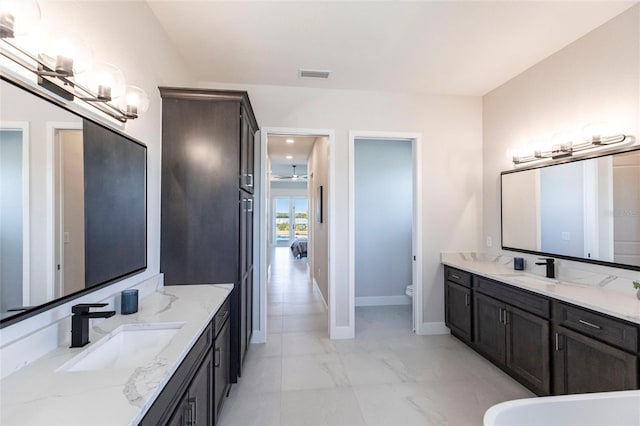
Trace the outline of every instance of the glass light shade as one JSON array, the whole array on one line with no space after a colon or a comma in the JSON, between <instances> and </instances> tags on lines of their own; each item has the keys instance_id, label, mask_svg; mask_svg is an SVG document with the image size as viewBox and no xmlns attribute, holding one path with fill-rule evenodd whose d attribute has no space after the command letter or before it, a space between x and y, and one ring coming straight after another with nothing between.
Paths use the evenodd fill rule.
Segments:
<instances>
[{"instance_id":1,"label":"glass light shade","mask_svg":"<svg viewBox=\"0 0 640 426\"><path fill-rule=\"evenodd\" d=\"M0 0L0 38L11 38L17 36L26 34L34 30L40 21L41 13L37 1L33 0Z\"/></svg>"},{"instance_id":2,"label":"glass light shade","mask_svg":"<svg viewBox=\"0 0 640 426\"><path fill-rule=\"evenodd\" d=\"M136 86L127 86L126 90L126 94L122 98L122 108L129 114L135 117L136 116L147 111L150 103L148 95L140 88Z\"/></svg>"},{"instance_id":3,"label":"glass light shade","mask_svg":"<svg viewBox=\"0 0 640 426\"><path fill-rule=\"evenodd\" d=\"M125 94L126 84L122 71L115 66L105 62L96 62L89 71L76 78L76 81L90 90L96 95L98 99L106 101L119 98Z\"/></svg>"},{"instance_id":4,"label":"glass light shade","mask_svg":"<svg viewBox=\"0 0 640 426\"><path fill-rule=\"evenodd\" d=\"M48 40L41 55L45 62L52 68L63 75L72 76L84 72L91 68L93 60L92 50L77 36L72 34L59 33Z\"/></svg>"},{"instance_id":5,"label":"glass light shade","mask_svg":"<svg viewBox=\"0 0 640 426\"><path fill-rule=\"evenodd\" d=\"M595 123L590 123L585 126L582 131L582 136L585 141L598 144L602 141L602 138L609 136L606 122L593 122Z\"/></svg>"}]
</instances>

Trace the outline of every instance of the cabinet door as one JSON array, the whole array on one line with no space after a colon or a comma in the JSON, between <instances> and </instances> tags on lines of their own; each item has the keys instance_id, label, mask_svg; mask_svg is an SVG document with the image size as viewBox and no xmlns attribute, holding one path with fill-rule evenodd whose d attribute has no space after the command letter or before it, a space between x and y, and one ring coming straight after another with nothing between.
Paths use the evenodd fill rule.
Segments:
<instances>
[{"instance_id":1,"label":"cabinet door","mask_svg":"<svg viewBox=\"0 0 640 426\"><path fill-rule=\"evenodd\" d=\"M503 321L505 308L505 304L475 291L474 296L474 336L476 347L488 357L500 364L504 364L505 360L505 339L506 333Z\"/></svg>"},{"instance_id":2,"label":"cabinet door","mask_svg":"<svg viewBox=\"0 0 640 426\"><path fill-rule=\"evenodd\" d=\"M465 340L472 341L471 290L461 285L446 280L445 285L445 320L446 324L451 330L453 334Z\"/></svg>"},{"instance_id":3,"label":"cabinet door","mask_svg":"<svg viewBox=\"0 0 640 426\"><path fill-rule=\"evenodd\" d=\"M557 327L555 331L554 382L554 394L568 394L638 389L638 357L570 330L563 327Z\"/></svg>"},{"instance_id":4,"label":"cabinet door","mask_svg":"<svg viewBox=\"0 0 640 426\"><path fill-rule=\"evenodd\" d=\"M523 380L528 383L530 388L540 395L549 395L551 391L550 349L549 344L549 321L526 312L507 304L506 309L506 366Z\"/></svg>"},{"instance_id":5,"label":"cabinet door","mask_svg":"<svg viewBox=\"0 0 640 426\"><path fill-rule=\"evenodd\" d=\"M168 426L187 426L189 419L189 411L190 407L187 401L187 396L185 395L181 400L178 405L174 412L167 423Z\"/></svg>"},{"instance_id":6,"label":"cabinet door","mask_svg":"<svg viewBox=\"0 0 640 426\"><path fill-rule=\"evenodd\" d=\"M217 425L217 419L224 402L230 381L229 372L229 363L230 359L229 344L229 323L228 320L226 324L215 339L214 356L214 416L216 420L215 422Z\"/></svg>"},{"instance_id":7,"label":"cabinet door","mask_svg":"<svg viewBox=\"0 0 640 426\"><path fill-rule=\"evenodd\" d=\"M247 276L245 275L241 282L240 289L240 322L241 320L240 329L240 363L243 363L247 348L247 326L246 322L247 314Z\"/></svg>"},{"instance_id":8,"label":"cabinet door","mask_svg":"<svg viewBox=\"0 0 640 426\"><path fill-rule=\"evenodd\" d=\"M213 424L213 396L211 390L213 387L213 355L210 350L198 370L189 388L187 402L188 408L187 425L192 426L207 426Z\"/></svg>"}]
</instances>

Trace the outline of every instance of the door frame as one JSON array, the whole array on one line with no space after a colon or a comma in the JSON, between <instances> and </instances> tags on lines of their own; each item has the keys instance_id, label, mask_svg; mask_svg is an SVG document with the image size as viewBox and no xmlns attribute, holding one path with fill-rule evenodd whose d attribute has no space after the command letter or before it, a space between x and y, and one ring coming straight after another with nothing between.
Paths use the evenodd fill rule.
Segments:
<instances>
[{"instance_id":1,"label":"door frame","mask_svg":"<svg viewBox=\"0 0 640 426\"><path fill-rule=\"evenodd\" d=\"M30 218L30 136L29 132L30 128L30 123L26 121L0 121L0 129L5 130L17 130L21 131L22 139L21 163L22 168L21 173L22 186L21 190L22 198L22 293L22 306L28 306L31 304L30 277L30 231L31 227Z\"/></svg>"},{"instance_id":2,"label":"door frame","mask_svg":"<svg viewBox=\"0 0 640 426\"><path fill-rule=\"evenodd\" d=\"M423 247L422 231L423 227L422 204L422 133L364 131L350 130L349 135L348 159L349 175L349 191L348 195L349 207L349 230L348 234L349 268L348 276L349 290L349 324L355 337L355 198L354 194L355 188L355 140L392 140L411 141L412 147L413 175L413 217L412 250L415 259L412 263L413 296L412 300L413 310L413 329L416 334L423 334L423 285L422 281L423 261L422 251Z\"/></svg>"},{"instance_id":3,"label":"door frame","mask_svg":"<svg viewBox=\"0 0 640 426\"><path fill-rule=\"evenodd\" d=\"M253 300L259 300L259 309L254 311L254 328L251 343L264 343L267 339L267 270L268 222L269 216L267 194L267 187L269 180L267 165L267 135L307 136L327 137L329 149L329 165L328 176L329 180L328 197L328 265L328 329L330 338L339 337L341 327L336 326L335 255L336 228L335 223L335 131L330 129L293 128L283 127L262 127L259 132L260 143L255 143L256 149L255 158L260 158L259 171L256 186L259 194L258 207L259 214L254 219L254 225L259 231L254 237L254 255L259 261L259 267L254 269L254 282L259 283L259 296ZM255 328L258 323L260 328Z\"/></svg>"},{"instance_id":4,"label":"door frame","mask_svg":"<svg viewBox=\"0 0 640 426\"><path fill-rule=\"evenodd\" d=\"M56 253L62 250L63 242L57 240L56 236L60 226L61 212L55 212L56 201L55 198L59 191L56 190L56 176L57 170L62 166L59 162L60 145L56 135L57 130L83 130L83 121L76 122L46 122L46 140L47 144L46 159L47 169L46 173L47 207L47 227L46 231L47 251L47 267L46 280L48 301L62 296L63 289L57 288L56 281L56 275L60 273L56 267Z\"/></svg>"}]
</instances>

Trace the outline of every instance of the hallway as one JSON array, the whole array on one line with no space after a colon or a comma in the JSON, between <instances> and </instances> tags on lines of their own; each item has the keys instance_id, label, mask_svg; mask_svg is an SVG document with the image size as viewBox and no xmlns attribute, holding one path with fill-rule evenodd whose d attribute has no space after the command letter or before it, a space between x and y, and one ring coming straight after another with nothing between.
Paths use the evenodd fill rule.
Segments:
<instances>
[{"instance_id":1,"label":"hallway","mask_svg":"<svg viewBox=\"0 0 640 426\"><path fill-rule=\"evenodd\" d=\"M534 396L530 392L459 341L449 335L417 336L411 333L410 306L361 307L356 309L356 340L329 340L327 333L327 313L319 293L308 280L306 259L293 259L287 246L273 250L271 277L268 286L268 335L266 344L252 344L244 364L243 377L232 387L219 422L223 425L479 425L486 409L501 401Z\"/></svg>"}]
</instances>

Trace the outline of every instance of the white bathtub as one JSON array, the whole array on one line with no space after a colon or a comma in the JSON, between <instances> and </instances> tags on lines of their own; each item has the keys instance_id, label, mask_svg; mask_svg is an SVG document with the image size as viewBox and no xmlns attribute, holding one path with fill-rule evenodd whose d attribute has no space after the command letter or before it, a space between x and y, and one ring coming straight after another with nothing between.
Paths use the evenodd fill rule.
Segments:
<instances>
[{"instance_id":1,"label":"white bathtub","mask_svg":"<svg viewBox=\"0 0 640 426\"><path fill-rule=\"evenodd\" d=\"M640 426L640 390L611 392L532 398L509 401L492 406L484 415L484 426L583 426L588 425L607 426Z\"/></svg>"}]
</instances>

